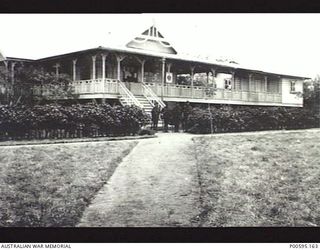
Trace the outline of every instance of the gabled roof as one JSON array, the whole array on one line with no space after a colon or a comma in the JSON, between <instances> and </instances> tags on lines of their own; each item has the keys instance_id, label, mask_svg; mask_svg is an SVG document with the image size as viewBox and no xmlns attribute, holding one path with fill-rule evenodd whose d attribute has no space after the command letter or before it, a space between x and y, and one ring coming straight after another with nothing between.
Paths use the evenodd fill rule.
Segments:
<instances>
[{"instance_id":1,"label":"gabled roof","mask_svg":"<svg viewBox=\"0 0 320 250\"><path fill-rule=\"evenodd\" d=\"M149 29L145 30L142 34L136 37L126 45L126 47L136 49L146 50L160 53L171 54L177 54L177 52L158 30L153 24Z\"/></svg>"}]
</instances>

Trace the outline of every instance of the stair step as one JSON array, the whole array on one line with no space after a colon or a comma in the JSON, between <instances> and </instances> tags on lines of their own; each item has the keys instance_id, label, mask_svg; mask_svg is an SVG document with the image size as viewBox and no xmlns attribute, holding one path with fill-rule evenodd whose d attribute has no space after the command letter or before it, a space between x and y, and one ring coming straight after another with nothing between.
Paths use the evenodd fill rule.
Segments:
<instances>
[{"instance_id":1,"label":"stair step","mask_svg":"<svg viewBox=\"0 0 320 250\"><path fill-rule=\"evenodd\" d=\"M137 99L138 101L145 102L150 102L148 100L144 99Z\"/></svg>"},{"instance_id":2,"label":"stair step","mask_svg":"<svg viewBox=\"0 0 320 250\"><path fill-rule=\"evenodd\" d=\"M141 104L142 108L145 112L151 116L152 111L153 107L153 106L145 96L141 95L135 95L136 100ZM128 103L131 103L130 100L125 99L127 98L120 97L120 103L123 105L128 105ZM163 125L162 119L161 121L160 119L158 125L161 126Z\"/></svg>"}]
</instances>

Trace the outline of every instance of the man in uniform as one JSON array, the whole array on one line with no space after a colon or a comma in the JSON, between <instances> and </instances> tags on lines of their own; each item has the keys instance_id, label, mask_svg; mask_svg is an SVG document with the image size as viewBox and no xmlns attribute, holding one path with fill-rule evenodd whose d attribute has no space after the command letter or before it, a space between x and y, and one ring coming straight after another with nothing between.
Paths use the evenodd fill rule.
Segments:
<instances>
[{"instance_id":1,"label":"man in uniform","mask_svg":"<svg viewBox=\"0 0 320 250\"><path fill-rule=\"evenodd\" d=\"M164 130L162 131L167 132L168 132L168 127L170 119L170 113L169 109L166 106L162 109L161 114L162 112L162 117L164 125Z\"/></svg>"},{"instance_id":2,"label":"man in uniform","mask_svg":"<svg viewBox=\"0 0 320 250\"><path fill-rule=\"evenodd\" d=\"M192 111L192 108L188 100L184 105L183 107L182 114L182 128L184 131L184 133L187 129L187 125L188 119Z\"/></svg>"},{"instance_id":3,"label":"man in uniform","mask_svg":"<svg viewBox=\"0 0 320 250\"><path fill-rule=\"evenodd\" d=\"M182 116L181 118L181 108L178 102L172 111L172 121L175 127L175 132L179 132L179 128Z\"/></svg>"},{"instance_id":4,"label":"man in uniform","mask_svg":"<svg viewBox=\"0 0 320 250\"><path fill-rule=\"evenodd\" d=\"M156 104L155 102L155 104L151 112L152 116L152 129L157 130L158 126L159 117L160 113L160 109L157 102Z\"/></svg>"}]
</instances>

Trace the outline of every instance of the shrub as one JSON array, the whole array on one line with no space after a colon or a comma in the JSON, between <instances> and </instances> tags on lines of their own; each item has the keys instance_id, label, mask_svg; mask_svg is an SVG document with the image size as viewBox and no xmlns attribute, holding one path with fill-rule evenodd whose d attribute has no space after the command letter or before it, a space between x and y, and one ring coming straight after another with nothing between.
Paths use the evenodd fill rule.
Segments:
<instances>
[{"instance_id":1,"label":"shrub","mask_svg":"<svg viewBox=\"0 0 320 250\"><path fill-rule=\"evenodd\" d=\"M155 135L156 131L155 131L151 129L141 129L138 133L138 135Z\"/></svg>"},{"instance_id":2,"label":"shrub","mask_svg":"<svg viewBox=\"0 0 320 250\"><path fill-rule=\"evenodd\" d=\"M124 107L120 106L111 107L110 105L106 104L99 105L95 104L90 104L65 106L54 104L46 104L27 107L25 106L12 107L8 106L0 106L0 135L3 140L8 139L39 138L55 138L78 137L111 136L137 134L141 127L150 121L149 116L144 111L137 107L133 106L128 106Z\"/></svg>"},{"instance_id":3,"label":"shrub","mask_svg":"<svg viewBox=\"0 0 320 250\"><path fill-rule=\"evenodd\" d=\"M211 129L210 124L210 114L208 110L204 110L199 108L194 108L188 118L187 127L187 131L193 133L201 133L199 134L206 133L210 133ZM215 120L212 121L215 123Z\"/></svg>"},{"instance_id":4,"label":"shrub","mask_svg":"<svg viewBox=\"0 0 320 250\"><path fill-rule=\"evenodd\" d=\"M251 131L283 129L295 129L319 127L320 123L319 115L315 114L308 109L300 108L274 107L244 107L238 106L234 107L226 106L214 107L209 110L207 109L193 108L187 124L187 131L191 133L211 133L211 126L213 126L213 132L228 132Z\"/></svg>"}]
</instances>

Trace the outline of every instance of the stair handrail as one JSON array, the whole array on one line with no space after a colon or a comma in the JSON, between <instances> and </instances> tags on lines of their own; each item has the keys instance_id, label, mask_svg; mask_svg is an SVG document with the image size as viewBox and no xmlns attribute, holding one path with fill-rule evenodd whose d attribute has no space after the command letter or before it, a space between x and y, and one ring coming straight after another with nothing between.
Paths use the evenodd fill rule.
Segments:
<instances>
[{"instance_id":1,"label":"stair handrail","mask_svg":"<svg viewBox=\"0 0 320 250\"><path fill-rule=\"evenodd\" d=\"M144 90L144 95L151 104L153 107L154 105L152 101L156 101L159 104L161 108L164 108L166 106L164 102L159 98L149 86L142 82L142 85L145 91Z\"/></svg>"},{"instance_id":2,"label":"stair handrail","mask_svg":"<svg viewBox=\"0 0 320 250\"><path fill-rule=\"evenodd\" d=\"M137 99L124 84L123 82L119 81L118 82L118 83L120 87L119 92L124 98L125 99L130 101L130 103L135 105L141 108L143 107L142 105Z\"/></svg>"}]
</instances>

